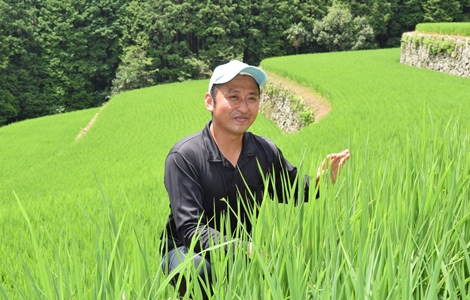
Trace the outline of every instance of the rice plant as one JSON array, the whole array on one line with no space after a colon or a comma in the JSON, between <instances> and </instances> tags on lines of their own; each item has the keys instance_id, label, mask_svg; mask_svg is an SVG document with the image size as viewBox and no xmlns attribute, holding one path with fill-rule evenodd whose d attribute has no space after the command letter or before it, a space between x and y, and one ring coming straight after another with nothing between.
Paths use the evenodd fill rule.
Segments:
<instances>
[{"instance_id":1,"label":"rice plant","mask_svg":"<svg viewBox=\"0 0 470 300\"><path fill-rule=\"evenodd\" d=\"M333 109L327 117L294 134L285 134L261 114L252 128L252 132L269 137L277 143L286 157L304 173L316 174L316 168L328 152L350 148L352 156L334 187L325 180L320 181L320 197L307 203L278 203L267 196L252 219L254 231L247 233L242 226L226 238L228 242L240 239L253 241L253 255L248 256L244 247L227 248L214 240L213 287L199 284L189 263L181 267L182 278L176 273L168 277L161 271L160 236L169 211L167 195L162 183L164 158L175 141L202 128L211 116L204 109L203 98L208 81L196 81L158 86L121 94L110 101L86 135L77 142L75 138L98 110L91 110L21 122L0 128L0 295L6 299L159 299L178 298L175 290L169 283L172 276L190 287L186 298L198 299L203 291L211 289L215 299L352 299L356 298L385 299L468 299L470 276L469 234L470 154L469 88L468 79L399 65L399 49L295 56L262 61L262 66L302 83L323 94L331 101ZM240 225L224 223L218 228L226 233Z\"/></svg>"}]
</instances>

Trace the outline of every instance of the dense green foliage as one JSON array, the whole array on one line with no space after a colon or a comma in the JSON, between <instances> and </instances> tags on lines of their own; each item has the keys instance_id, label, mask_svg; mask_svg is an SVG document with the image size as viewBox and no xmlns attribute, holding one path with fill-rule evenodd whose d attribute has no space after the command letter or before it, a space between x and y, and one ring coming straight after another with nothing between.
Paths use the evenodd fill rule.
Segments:
<instances>
[{"instance_id":1,"label":"dense green foliage","mask_svg":"<svg viewBox=\"0 0 470 300\"><path fill-rule=\"evenodd\" d=\"M465 23L421 23L416 25L416 31L426 33L434 33L450 35L455 35L470 36L470 22Z\"/></svg>"},{"instance_id":2,"label":"dense green foliage","mask_svg":"<svg viewBox=\"0 0 470 300\"><path fill-rule=\"evenodd\" d=\"M213 67L223 61L236 58L255 65L266 58L288 54L398 46L403 32L413 30L416 24L425 21L440 22L445 21L460 22L469 20L470 4L468 0L439 1L433 0L378 0L356 1L311 0L207 1L188 0L182 1L156 0L99 0L83 1L36 0L26 1L0 0L0 126L15 121L91 107L99 106L111 96L123 91L162 83L205 78ZM334 42L338 31L327 30L332 24L332 4L340 5L347 20L339 25L347 28L341 34L340 42Z\"/></svg>"},{"instance_id":3,"label":"dense green foliage","mask_svg":"<svg viewBox=\"0 0 470 300\"><path fill-rule=\"evenodd\" d=\"M329 8L328 13L321 21L315 21L314 24L313 35L316 41L330 51L358 50L370 48L373 44L374 32L372 28L368 23L366 17L355 17L354 20L349 8L335 5Z\"/></svg>"},{"instance_id":4,"label":"dense green foliage","mask_svg":"<svg viewBox=\"0 0 470 300\"><path fill-rule=\"evenodd\" d=\"M79 1L2 1L0 3L0 35L2 47L6 48L0 69L0 93L10 95L7 99L15 113L3 116L3 109L0 114L7 121L18 120L96 106L104 102L119 62L120 51L118 45L120 28L117 23L122 2L109 0Z\"/></svg>"},{"instance_id":5,"label":"dense green foliage","mask_svg":"<svg viewBox=\"0 0 470 300\"><path fill-rule=\"evenodd\" d=\"M352 157L336 185L330 187L323 180L321 198L301 206L281 205L267 200L260 211L262 216L250 238L256 243L251 261L238 249L232 258L221 253L213 273L228 280L217 280L214 288L219 297L225 299L352 299L424 299L428 298L465 299L469 297L470 239L470 134L469 79L399 64L400 49L388 49L285 57L262 60L261 67L300 82L323 94L333 104L329 116L297 133L285 134L260 114L251 131L273 139L289 160L304 172L314 174L325 154L347 148L351 149ZM163 185L163 167L166 154L178 139L201 129L211 117L202 103L208 80L163 85L122 93L108 103L91 129L77 142L76 137L99 109L91 109L19 122L0 129L0 279L0 295L7 299L63 298L94 299L144 299L167 299L175 296L160 268L159 239L168 214L168 198Z\"/></svg>"}]
</instances>

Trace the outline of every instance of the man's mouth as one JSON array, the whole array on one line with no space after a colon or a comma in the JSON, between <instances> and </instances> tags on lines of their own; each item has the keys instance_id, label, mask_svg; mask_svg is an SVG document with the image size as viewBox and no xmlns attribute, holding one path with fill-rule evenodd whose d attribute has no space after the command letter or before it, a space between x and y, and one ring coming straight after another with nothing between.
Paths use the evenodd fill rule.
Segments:
<instances>
[{"instance_id":1,"label":"man's mouth","mask_svg":"<svg viewBox=\"0 0 470 300\"><path fill-rule=\"evenodd\" d=\"M243 122L248 120L248 117L240 116L236 116L238 117L234 117L235 120L239 122Z\"/></svg>"}]
</instances>

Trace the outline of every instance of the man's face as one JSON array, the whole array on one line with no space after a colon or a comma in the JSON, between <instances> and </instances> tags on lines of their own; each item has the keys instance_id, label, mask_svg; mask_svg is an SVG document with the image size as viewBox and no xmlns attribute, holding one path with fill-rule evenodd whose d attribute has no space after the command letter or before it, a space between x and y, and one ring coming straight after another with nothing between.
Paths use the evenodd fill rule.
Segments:
<instances>
[{"instance_id":1,"label":"man's face","mask_svg":"<svg viewBox=\"0 0 470 300\"><path fill-rule=\"evenodd\" d=\"M259 95L258 86L254 78L248 75L238 75L229 82L222 85L216 90L215 95L216 99L214 103L210 94L206 94L206 106L209 111L213 113L213 126L215 130L220 130L229 135L239 135L245 133L255 120L259 110Z\"/></svg>"}]
</instances>

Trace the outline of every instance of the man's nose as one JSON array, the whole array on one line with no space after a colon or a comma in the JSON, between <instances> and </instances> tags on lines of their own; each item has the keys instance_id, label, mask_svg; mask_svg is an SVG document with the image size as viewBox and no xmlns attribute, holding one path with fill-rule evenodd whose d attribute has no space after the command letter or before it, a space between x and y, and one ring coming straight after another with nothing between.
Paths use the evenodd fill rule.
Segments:
<instances>
[{"instance_id":1,"label":"man's nose","mask_svg":"<svg viewBox=\"0 0 470 300\"><path fill-rule=\"evenodd\" d=\"M247 112L248 110L248 101L247 99L249 98L243 98L245 99L241 100L239 105L237 109L238 111L243 112Z\"/></svg>"}]
</instances>

